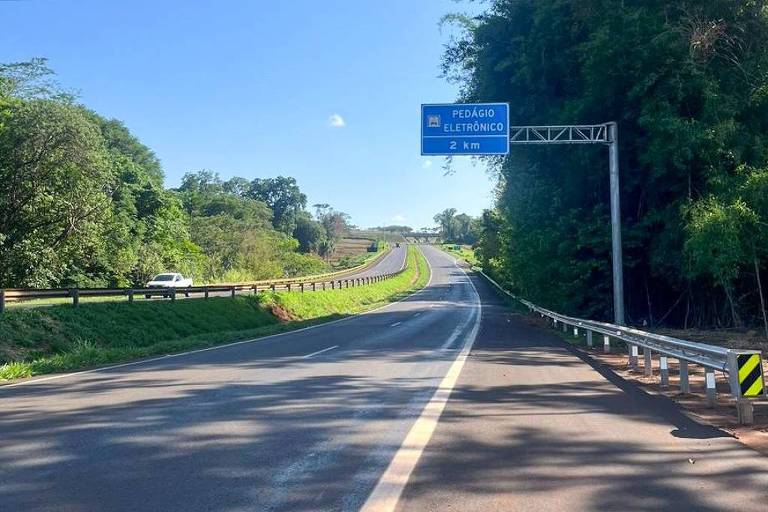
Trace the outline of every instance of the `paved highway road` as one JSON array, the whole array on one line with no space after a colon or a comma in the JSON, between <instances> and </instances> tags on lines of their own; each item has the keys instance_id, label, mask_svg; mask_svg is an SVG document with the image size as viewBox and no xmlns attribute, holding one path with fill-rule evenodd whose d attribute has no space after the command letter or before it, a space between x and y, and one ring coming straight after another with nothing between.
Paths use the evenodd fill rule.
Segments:
<instances>
[{"instance_id":1,"label":"paved highway road","mask_svg":"<svg viewBox=\"0 0 768 512\"><path fill-rule=\"evenodd\" d=\"M719 431L695 425L665 399L650 397L588 365L545 331L537 330L502 307L491 289L480 280L467 278L446 254L424 247L433 271L430 286L408 299L370 313L315 328L149 362L0 389L0 510L110 511L383 510L670 510L765 510L768 488L768 462Z\"/></svg>"}]
</instances>

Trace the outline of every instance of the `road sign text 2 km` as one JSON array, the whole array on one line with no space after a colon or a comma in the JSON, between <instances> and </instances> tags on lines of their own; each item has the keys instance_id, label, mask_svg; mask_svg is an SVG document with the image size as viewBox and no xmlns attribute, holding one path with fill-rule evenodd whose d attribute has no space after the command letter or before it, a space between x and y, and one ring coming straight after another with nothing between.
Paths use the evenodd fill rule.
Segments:
<instances>
[{"instance_id":1,"label":"road sign text 2 km","mask_svg":"<svg viewBox=\"0 0 768 512\"><path fill-rule=\"evenodd\" d=\"M478 103L476 104L422 104L421 109L421 155L506 155L509 151L509 105L505 103Z\"/></svg>"}]
</instances>

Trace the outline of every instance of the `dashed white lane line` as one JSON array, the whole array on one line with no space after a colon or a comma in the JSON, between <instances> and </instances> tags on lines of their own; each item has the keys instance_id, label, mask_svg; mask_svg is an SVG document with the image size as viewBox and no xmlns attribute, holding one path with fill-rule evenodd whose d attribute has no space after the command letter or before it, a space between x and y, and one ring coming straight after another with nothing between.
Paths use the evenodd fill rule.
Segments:
<instances>
[{"instance_id":1,"label":"dashed white lane line","mask_svg":"<svg viewBox=\"0 0 768 512\"><path fill-rule=\"evenodd\" d=\"M301 358L303 359L307 359L312 357L337 348L339 347L338 345L334 345L334 346L323 349L306 355Z\"/></svg>"},{"instance_id":2,"label":"dashed white lane line","mask_svg":"<svg viewBox=\"0 0 768 512\"><path fill-rule=\"evenodd\" d=\"M400 496L435 429L477 336L482 316L482 303L472 280L466 276L474 294L474 324L459 353L433 395L414 424L362 508L360 512L394 512Z\"/></svg>"},{"instance_id":3,"label":"dashed white lane line","mask_svg":"<svg viewBox=\"0 0 768 512\"><path fill-rule=\"evenodd\" d=\"M390 327L395 327L402 324L402 322L396 322L392 324L391 323Z\"/></svg>"},{"instance_id":4,"label":"dashed white lane line","mask_svg":"<svg viewBox=\"0 0 768 512\"><path fill-rule=\"evenodd\" d=\"M420 315L421 313L419 312L417 313L416 313L412 316L416 317Z\"/></svg>"}]
</instances>

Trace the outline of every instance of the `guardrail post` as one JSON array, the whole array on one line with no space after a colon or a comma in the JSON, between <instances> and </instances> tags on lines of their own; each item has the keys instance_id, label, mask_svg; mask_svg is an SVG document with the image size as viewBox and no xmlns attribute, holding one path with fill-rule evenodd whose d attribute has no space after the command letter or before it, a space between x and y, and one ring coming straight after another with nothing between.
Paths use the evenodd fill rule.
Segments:
<instances>
[{"instance_id":1,"label":"guardrail post","mask_svg":"<svg viewBox=\"0 0 768 512\"><path fill-rule=\"evenodd\" d=\"M70 294L72 298L73 302L73 307L77 307L79 303L79 290L76 288L74 288L70 290Z\"/></svg>"},{"instance_id":2,"label":"guardrail post","mask_svg":"<svg viewBox=\"0 0 768 512\"><path fill-rule=\"evenodd\" d=\"M175 301L176 299L176 289L174 288L173 287L170 291L170 295L171 301Z\"/></svg>"},{"instance_id":3,"label":"guardrail post","mask_svg":"<svg viewBox=\"0 0 768 512\"><path fill-rule=\"evenodd\" d=\"M562 328L563 332L567 333L567 327L568 327L566 323L563 322L563 324Z\"/></svg>"},{"instance_id":4,"label":"guardrail post","mask_svg":"<svg viewBox=\"0 0 768 512\"><path fill-rule=\"evenodd\" d=\"M204 298L207 299L209 298L209 290L207 286L205 287L204 288Z\"/></svg>"},{"instance_id":5,"label":"guardrail post","mask_svg":"<svg viewBox=\"0 0 768 512\"><path fill-rule=\"evenodd\" d=\"M716 388L715 371L709 368L705 368L706 403L707 407L714 407L716 404Z\"/></svg>"},{"instance_id":6,"label":"guardrail post","mask_svg":"<svg viewBox=\"0 0 768 512\"><path fill-rule=\"evenodd\" d=\"M754 406L752 401L744 398L739 398L736 403L738 419L739 423L743 425L752 425L754 422Z\"/></svg>"},{"instance_id":7,"label":"guardrail post","mask_svg":"<svg viewBox=\"0 0 768 512\"><path fill-rule=\"evenodd\" d=\"M300 292L303 293L304 293L305 290L304 289L305 286L304 283L300 283Z\"/></svg>"},{"instance_id":8,"label":"guardrail post","mask_svg":"<svg viewBox=\"0 0 768 512\"><path fill-rule=\"evenodd\" d=\"M332 290L336 288L335 287L334 281L329 282L331 283L331 288Z\"/></svg>"},{"instance_id":9,"label":"guardrail post","mask_svg":"<svg viewBox=\"0 0 768 512\"><path fill-rule=\"evenodd\" d=\"M660 355L659 365L660 371L660 386L665 388L669 385L669 380L668 357L665 355Z\"/></svg>"},{"instance_id":10,"label":"guardrail post","mask_svg":"<svg viewBox=\"0 0 768 512\"><path fill-rule=\"evenodd\" d=\"M316 291L316 283L314 282L310 284L312 284L312 291Z\"/></svg>"},{"instance_id":11,"label":"guardrail post","mask_svg":"<svg viewBox=\"0 0 768 512\"><path fill-rule=\"evenodd\" d=\"M253 294L256 295L258 294L258 285L253 285L252 290L253 288Z\"/></svg>"},{"instance_id":12,"label":"guardrail post","mask_svg":"<svg viewBox=\"0 0 768 512\"><path fill-rule=\"evenodd\" d=\"M651 349L645 347L643 348L644 362L644 376L652 376L652 354Z\"/></svg>"},{"instance_id":13,"label":"guardrail post","mask_svg":"<svg viewBox=\"0 0 768 512\"><path fill-rule=\"evenodd\" d=\"M291 290L291 285L289 282L286 286L288 292L292 291Z\"/></svg>"},{"instance_id":14,"label":"guardrail post","mask_svg":"<svg viewBox=\"0 0 768 512\"><path fill-rule=\"evenodd\" d=\"M134 299L134 293L133 289L129 289L126 293L127 293L128 301L129 303L133 303Z\"/></svg>"},{"instance_id":15,"label":"guardrail post","mask_svg":"<svg viewBox=\"0 0 768 512\"><path fill-rule=\"evenodd\" d=\"M578 337L579 335L578 327L574 326L573 329L573 333L574 337Z\"/></svg>"},{"instance_id":16,"label":"guardrail post","mask_svg":"<svg viewBox=\"0 0 768 512\"><path fill-rule=\"evenodd\" d=\"M233 299L236 295L236 288L237 287L233 286L231 288L231 296Z\"/></svg>"},{"instance_id":17,"label":"guardrail post","mask_svg":"<svg viewBox=\"0 0 768 512\"><path fill-rule=\"evenodd\" d=\"M586 333L586 340L588 348L593 346L593 332L589 330L587 330Z\"/></svg>"},{"instance_id":18,"label":"guardrail post","mask_svg":"<svg viewBox=\"0 0 768 512\"><path fill-rule=\"evenodd\" d=\"M610 336L604 334L603 339L603 352L606 353L610 353Z\"/></svg>"},{"instance_id":19,"label":"guardrail post","mask_svg":"<svg viewBox=\"0 0 768 512\"><path fill-rule=\"evenodd\" d=\"M0 289L0 313L3 313L5 309L5 291L4 289Z\"/></svg>"},{"instance_id":20,"label":"guardrail post","mask_svg":"<svg viewBox=\"0 0 768 512\"><path fill-rule=\"evenodd\" d=\"M349 280L347 279L343 280L345 281L345 287L348 288L349 288Z\"/></svg>"},{"instance_id":21,"label":"guardrail post","mask_svg":"<svg viewBox=\"0 0 768 512\"><path fill-rule=\"evenodd\" d=\"M324 282L322 282L322 290L325 290L326 288L326 283Z\"/></svg>"},{"instance_id":22,"label":"guardrail post","mask_svg":"<svg viewBox=\"0 0 768 512\"><path fill-rule=\"evenodd\" d=\"M274 292L275 290L275 284L271 284L271 291Z\"/></svg>"},{"instance_id":23,"label":"guardrail post","mask_svg":"<svg viewBox=\"0 0 768 512\"><path fill-rule=\"evenodd\" d=\"M629 344L629 367L632 369L637 369L638 365L638 346L633 344Z\"/></svg>"},{"instance_id":24,"label":"guardrail post","mask_svg":"<svg viewBox=\"0 0 768 512\"><path fill-rule=\"evenodd\" d=\"M679 379L680 393L687 394L690 392L689 376L688 367L688 361L681 359L679 361Z\"/></svg>"}]
</instances>

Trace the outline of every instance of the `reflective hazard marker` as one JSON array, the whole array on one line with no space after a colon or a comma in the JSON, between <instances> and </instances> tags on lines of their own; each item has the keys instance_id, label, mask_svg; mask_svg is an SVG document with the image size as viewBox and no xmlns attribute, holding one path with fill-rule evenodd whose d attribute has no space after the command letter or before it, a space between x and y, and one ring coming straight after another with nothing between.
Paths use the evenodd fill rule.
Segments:
<instances>
[{"instance_id":1,"label":"reflective hazard marker","mask_svg":"<svg viewBox=\"0 0 768 512\"><path fill-rule=\"evenodd\" d=\"M754 397L764 394L764 386L761 359L760 354L741 354L737 355L738 379L742 397Z\"/></svg>"}]
</instances>

